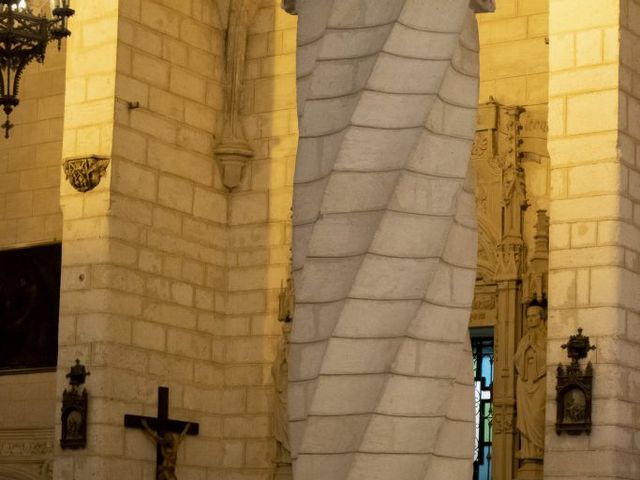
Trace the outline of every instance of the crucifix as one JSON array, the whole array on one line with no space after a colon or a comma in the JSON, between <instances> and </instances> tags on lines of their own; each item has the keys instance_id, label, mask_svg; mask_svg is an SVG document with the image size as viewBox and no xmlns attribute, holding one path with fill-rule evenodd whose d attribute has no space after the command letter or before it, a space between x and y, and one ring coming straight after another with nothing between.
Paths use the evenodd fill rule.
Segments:
<instances>
[{"instance_id":1,"label":"crucifix","mask_svg":"<svg viewBox=\"0 0 640 480\"><path fill-rule=\"evenodd\" d=\"M175 469L176 465L178 448L186 435L199 435L199 423L168 419L168 401L169 389L165 387L158 387L158 397L157 418L151 417L126 414L124 418L125 427L141 429L157 444L156 460L157 468L157 480L176 480Z\"/></svg>"}]
</instances>

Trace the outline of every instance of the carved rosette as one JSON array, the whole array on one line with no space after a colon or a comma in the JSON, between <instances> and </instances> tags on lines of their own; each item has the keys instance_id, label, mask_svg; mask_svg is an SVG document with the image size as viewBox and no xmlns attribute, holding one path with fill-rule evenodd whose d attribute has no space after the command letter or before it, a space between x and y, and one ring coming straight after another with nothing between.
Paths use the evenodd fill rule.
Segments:
<instances>
[{"instance_id":1,"label":"carved rosette","mask_svg":"<svg viewBox=\"0 0 640 480\"><path fill-rule=\"evenodd\" d=\"M97 186L104 175L110 160L108 157L95 155L88 156L74 157L65 160L63 164L63 168L66 178L75 190L83 193L91 190Z\"/></svg>"}]
</instances>

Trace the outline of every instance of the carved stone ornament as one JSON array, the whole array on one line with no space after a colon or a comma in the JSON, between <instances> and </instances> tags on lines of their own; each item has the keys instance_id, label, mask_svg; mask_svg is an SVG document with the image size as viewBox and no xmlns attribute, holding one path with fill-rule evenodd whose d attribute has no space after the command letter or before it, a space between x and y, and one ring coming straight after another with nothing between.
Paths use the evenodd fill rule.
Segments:
<instances>
[{"instance_id":1,"label":"carved stone ornament","mask_svg":"<svg viewBox=\"0 0 640 480\"><path fill-rule=\"evenodd\" d=\"M517 418L516 427L520 434L520 449L517 453L517 457L523 462L541 462L544 454L545 413L546 391L546 351L547 339L546 316L546 304L531 303L526 310L526 332L518 344L514 357L514 365L518 375L516 379Z\"/></svg>"},{"instance_id":2,"label":"carved stone ornament","mask_svg":"<svg viewBox=\"0 0 640 480\"><path fill-rule=\"evenodd\" d=\"M33 480L52 480L51 468L54 449L54 428L25 428L23 429L0 429L0 479Z\"/></svg>"},{"instance_id":3,"label":"carved stone ornament","mask_svg":"<svg viewBox=\"0 0 640 480\"><path fill-rule=\"evenodd\" d=\"M105 173L109 162L109 158L103 156L93 155L88 157L86 156L69 158L64 161L63 166L65 176L74 189L80 192L86 192L96 187Z\"/></svg>"},{"instance_id":4,"label":"carved stone ornament","mask_svg":"<svg viewBox=\"0 0 640 480\"><path fill-rule=\"evenodd\" d=\"M231 0L229 7L228 26L226 34L225 85L225 106L224 111L225 117L221 140L214 150L214 154L220 165L223 185L231 190L240 184L245 164L254 157L254 152L247 140L243 125L242 101L244 90L244 73L246 65L246 54L248 31L258 9L258 3L253 0Z\"/></svg>"},{"instance_id":5,"label":"carved stone ornament","mask_svg":"<svg viewBox=\"0 0 640 480\"><path fill-rule=\"evenodd\" d=\"M567 350L567 354L572 363L566 367L561 364L558 365L556 390L557 396L557 412L556 433L559 435L564 432L570 435L578 435L585 432L588 436L591 432L591 420L593 369L590 361L583 372L578 360L586 358L588 351L596 349L590 343L589 336L582 336L582 328L578 328L578 335L572 335L567 343L561 346Z\"/></svg>"},{"instance_id":6,"label":"carved stone ornament","mask_svg":"<svg viewBox=\"0 0 640 480\"><path fill-rule=\"evenodd\" d=\"M12 461L16 461L23 464L28 463L38 463L43 462L53 454L53 429L20 429L4 430L0 430L0 464L4 464Z\"/></svg>"},{"instance_id":7,"label":"carved stone ornament","mask_svg":"<svg viewBox=\"0 0 640 480\"><path fill-rule=\"evenodd\" d=\"M70 387L63 392L63 400L61 420L62 430L60 444L62 449L77 449L86 447L88 394L86 390L83 386L87 375L90 375L85 366L77 359L75 364L66 376L69 380Z\"/></svg>"}]
</instances>

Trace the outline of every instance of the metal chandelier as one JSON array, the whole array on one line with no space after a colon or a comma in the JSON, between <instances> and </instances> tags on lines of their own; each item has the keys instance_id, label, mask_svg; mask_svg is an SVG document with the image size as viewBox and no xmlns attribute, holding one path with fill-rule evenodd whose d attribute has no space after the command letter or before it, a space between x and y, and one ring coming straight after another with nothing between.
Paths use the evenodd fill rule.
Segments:
<instances>
[{"instance_id":1,"label":"metal chandelier","mask_svg":"<svg viewBox=\"0 0 640 480\"><path fill-rule=\"evenodd\" d=\"M53 18L49 19L43 16L34 14L28 4L28 0L0 0L0 103L7 117L5 122L1 126L5 131L5 138L9 138L9 132L13 125L9 119L10 114L19 103L18 95L21 76L26 66L33 60L40 62L44 61L48 42L57 40L59 49L62 38L68 37L71 33L68 28L68 20L75 12L70 7L70 0L50 0Z\"/></svg>"}]
</instances>

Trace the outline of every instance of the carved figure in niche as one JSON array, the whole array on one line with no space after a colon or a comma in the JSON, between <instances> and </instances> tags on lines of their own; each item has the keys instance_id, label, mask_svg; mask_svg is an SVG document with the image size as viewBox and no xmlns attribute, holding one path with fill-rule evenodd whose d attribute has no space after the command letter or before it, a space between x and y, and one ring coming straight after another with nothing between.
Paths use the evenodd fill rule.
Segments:
<instances>
[{"instance_id":1,"label":"carved figure in niche","mask_svg":"<svg viewBox=\"0 0 640 480\"><path fill-rule=\"evenodd\" d=\"M66 420L67 430L67 439L77 439L82 438L82 424L83 420L82 415L78 410L72 410L67 416Z\"/></svg>"},{"instance_id":2,"label":"carved figure in niche","mask_svg":"<svg viewBox=\"0 0 640 480\"><path fill-rule=\"evenodd\" d=\"M568 391L565 397L564 414L564 423L579 423L584 421L586 416L586 400L584 392L578 388Z\"/></svg>"},{"instance_id":3,"label":"carved figure in niche","mask_svg":"<svg viewBox=\"0 0 640 480\"><path fill-rule=\"evenodd\" d=\"M177 480L175 471L177 460L178 449L188 432L191 425L188 422L181 433L166 432L161 438L154 430L150 428L146 420L142 418L141 422L145 432L151 439L157 443L161 451L163 459L162 464L157 467L157 480Z\"/></svg>"},{"instance_id":4,"label":"carved figure in niche","mask_svg":"<svg viewBox=\"0 0 640 480\"><path fill-rule=\"evenodd\" d=\"M513 165L508 165L503 172L503 197L505 205L509 205L514 191L517 179L515 169Z\"/></svg>"},{"instance_id":5,"label":"carved figure in niche","mask_svg":"<svg viewBox=\"0 0 640 480\"><path fill-rule=\"evenodd\" d=\"M88 375L90 375L85 366L81 364L79 359L76 359L76 364L70 368L69 372L66 376L69 380L70 388L66 388L63 394L63 400L61 420L62 424L62 433L60 441L62 449L70 449L85 448L87 439L87 426L88 394L84 384Z\"/></svg>"},{"instance_id":6,"label":"carved figure in niche","mask_svg":"<svg viewBox=\"0 0 640 480\"><path fill-rule=\"evenodd\" d=\"M515 367L518 374L516 384L517 416L516 426L521 435L521 447L518 453L518 458L525 460L542 460L544 448L545 385L546 369L546 312L543 306L537 303L531 303L526 310L526 321L527 331L520 341L514 357Z\"/></svg>"}]
</instances>

